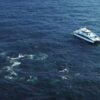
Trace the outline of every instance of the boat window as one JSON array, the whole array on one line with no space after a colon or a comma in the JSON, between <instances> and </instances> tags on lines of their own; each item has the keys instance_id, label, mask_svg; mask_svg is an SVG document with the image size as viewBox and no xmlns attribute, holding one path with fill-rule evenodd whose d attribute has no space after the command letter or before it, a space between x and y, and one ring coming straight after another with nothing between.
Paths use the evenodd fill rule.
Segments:
<instances>
[{"instance_id":1,"label":"boat window","mask_svg":"<svg viewBox=\"0 0 100 100\"><path fill-rule=\"evenodd\" d=\"M88 36L90 33L91 32L86 32L84 31Z\"/></svg>"}]
</instances>

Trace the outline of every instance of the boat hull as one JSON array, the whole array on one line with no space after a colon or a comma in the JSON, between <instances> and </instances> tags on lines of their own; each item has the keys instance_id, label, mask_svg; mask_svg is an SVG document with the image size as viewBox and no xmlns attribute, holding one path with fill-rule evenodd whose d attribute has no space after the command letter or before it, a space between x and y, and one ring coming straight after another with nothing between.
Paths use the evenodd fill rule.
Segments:
<instances>
[{"instance_id":1,"label":"boat hull","mask_svg":"<svg viewBox=\"0 0 100 100\"><path fill-rule=\"evenodd\" d=\"M79 38L88 42L91 43L99 42L100 41L95 41L87 39L77 34L75 34L73 35Z\"/></svg>"}]
</instances>

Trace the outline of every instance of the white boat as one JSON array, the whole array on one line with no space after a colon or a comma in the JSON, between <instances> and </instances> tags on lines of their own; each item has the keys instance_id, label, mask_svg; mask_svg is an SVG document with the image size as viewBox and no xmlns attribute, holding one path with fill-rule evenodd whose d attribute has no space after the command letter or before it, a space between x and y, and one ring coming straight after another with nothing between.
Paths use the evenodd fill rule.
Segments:
<instances>
[{"instance_id":1,"label":"white boat","mask_svg":"<svg viewBox=\"0 0 100 100\"><path fill-rule=\"evenodd\" d=\"M100 37L88 29L86 28L81 28L79 29L75 31L74 30L74 35L77 37L82 39L91 43L100 42Z\"/></svg>"}]
</instances>

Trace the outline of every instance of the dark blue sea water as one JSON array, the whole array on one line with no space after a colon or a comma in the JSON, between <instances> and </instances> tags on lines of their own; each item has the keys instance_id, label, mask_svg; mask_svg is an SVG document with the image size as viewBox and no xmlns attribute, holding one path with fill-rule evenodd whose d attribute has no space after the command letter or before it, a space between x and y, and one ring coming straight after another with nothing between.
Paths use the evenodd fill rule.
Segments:
<instances>
[{"instance_id":1,"label":"dark blue sea water","mask_svg":"<svg viewBox=\"0 0 100 100\"><path fill-rule=\"evenodd\" d=\"M100 0L0 0L0 100L100 100L100 45L92 45L82 40L76 39L78 38L73 37L72 33L77 29L85 26L99 35L100 35Z\"/></svg>"}]
</instances>

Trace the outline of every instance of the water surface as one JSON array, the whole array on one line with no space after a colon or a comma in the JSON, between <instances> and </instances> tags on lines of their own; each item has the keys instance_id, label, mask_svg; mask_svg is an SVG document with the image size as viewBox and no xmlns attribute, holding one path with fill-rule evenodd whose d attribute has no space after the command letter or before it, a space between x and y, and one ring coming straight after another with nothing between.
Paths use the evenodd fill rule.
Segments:
<instances>
[{"instance_id":1,"label":"water surface","mask_svg":"<svg viewBox=\"0 0 100 100\"><path fill-rule=\"evenodd\" d=\"M76 38L72 34L75 30L81 27L85 26L99 35L100 29L100 0L82 0L84 1L78 0L37 0L11 0L3 1L5 0L0 0L0 97L3 100L62 100L99 100L100 98L99 94L100 94L100 53L100 45L92 45Z\"/></svg>"}]
</instances>

